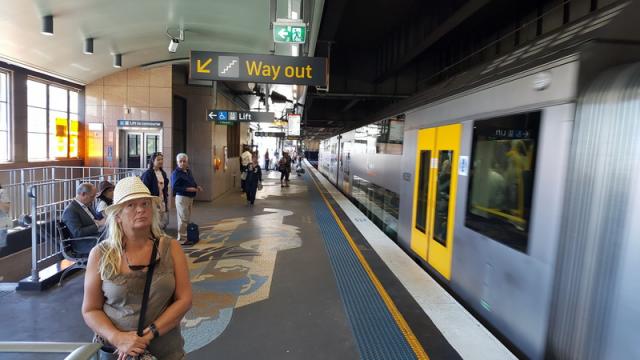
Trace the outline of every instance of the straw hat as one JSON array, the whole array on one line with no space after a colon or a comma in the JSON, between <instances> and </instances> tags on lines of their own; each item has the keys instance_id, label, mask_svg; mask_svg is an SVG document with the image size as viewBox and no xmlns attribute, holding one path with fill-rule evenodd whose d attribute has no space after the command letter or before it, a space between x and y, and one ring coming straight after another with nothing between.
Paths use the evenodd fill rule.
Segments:
<instances>
[{"instance_id":1,"label":"straw hat","mask_svg":"<svg viewBox=\"0 0 640 360\"><path fill-rule=\"evenodd\" d=\"M113 204L105 209L105 214L110 215L118 205L133 199L148 198L158 202L158 197L151 195L149 190L139 177L133 176L122 179L118 181L115 187L113 199Z\"/></svg>"},{"instance_id":2,"label":"straw hat","mask_svg":"<svg viewBox=\"0 0 640 360\"><path fill-rule=\"evenodd\" d=\"M114 186L111 182L107 181L103 181L99 183L98 187L98 191L96 194L97 197L101 196L101 194L109 189L113 189L114 187Z\"/></svg>"}]
</instances>

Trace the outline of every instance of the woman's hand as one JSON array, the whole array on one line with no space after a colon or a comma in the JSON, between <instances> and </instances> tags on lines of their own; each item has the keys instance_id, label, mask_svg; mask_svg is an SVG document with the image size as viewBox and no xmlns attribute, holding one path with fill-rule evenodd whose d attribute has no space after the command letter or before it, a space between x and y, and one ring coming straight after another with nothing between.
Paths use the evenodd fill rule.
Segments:
<instances>
[{"instance_id":1,"label":"woman's hand","mask_svg":"<svg viewBox=\"0 0 640 360\"><path fill-rule=\"evenodd\" d=\"M150 339L148 336L139 337L135 331L130 331L128 332L120 332L116 334L111 342L118 350L119 357L118 358L119 360L126 359L126 356L129 355L135 356L143 353L147 346L149 345Z\"/></svg>"},{"instance_id":2,"label":"woman's hand","mask_svg":"<svg viewBox=\"0 0 640 360\"><path fill-rule=\"evenodd\" d=\"M201 186L197 186L197 191L203 191L203 187Z\"/></svg>"}]
</instances>

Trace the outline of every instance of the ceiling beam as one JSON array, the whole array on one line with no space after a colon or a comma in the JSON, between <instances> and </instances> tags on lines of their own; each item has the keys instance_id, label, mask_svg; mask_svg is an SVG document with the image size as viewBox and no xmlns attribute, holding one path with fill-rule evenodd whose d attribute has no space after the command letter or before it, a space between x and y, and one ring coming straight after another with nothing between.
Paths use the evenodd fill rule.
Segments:
<instances>
[{"instance_id":1,"label":"ceiling beam","mask_svg":"<svg viewBox=\"0 0 640 360\"><path fill-rule=\"evenodd\" d=\"M491 2L491 0L470 0L464 5L449 17L439 26L430 32L428 36L414 46L409 46L410 50L402 57L397 58L395 62L389 64L385 70L376 78L375 82L380 83L403 68L433 45L447 34L453 30L483 7ZM383 51L382 47L379 51Z\"/></svg>"},{"instance_id":2,"label":"ceiling beam","mask_svg":"<svg viewBox=\"0 0 640 360\"><path fill-rule=\"evenodd\" d=\"M339 99L343 100L352 99L365 99L369 98L388 99L404 99L409 97L410 95L383 94L377 94L355 93L309 93L307 97L312 97L326 99Z\"/></svg>"}]
</instances>

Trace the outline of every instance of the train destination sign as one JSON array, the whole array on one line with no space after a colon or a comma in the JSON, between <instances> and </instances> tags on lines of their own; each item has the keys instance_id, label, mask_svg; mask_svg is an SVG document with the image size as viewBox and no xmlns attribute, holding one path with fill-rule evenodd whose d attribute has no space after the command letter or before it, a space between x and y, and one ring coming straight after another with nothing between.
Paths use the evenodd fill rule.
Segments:
<instances>
[{"instance_id":1,"label":"train destination sign","mask_svg":"<svg viewBox=\"0 0 640 360\"><path fill-rule=\"evenodd\" d=\"M254 54L226 53L202 51L192 51L190 61L190 78L194 80L214 80L285 84L290 84L320 86L326 86L327 76L327 58L282 56Z\"/></svg>"},{"instance_id":2,"label":"train destination sign","mask_svg":"<svg viewBox=\"0 0 640 360\"><path fill-rule=\"evenodd\" d=\"M255 112L245 111L209 109L207 112L207 121L216 121L216 124L225 125L232 125L238 122L273 122L275 116L273 112Z\"/></svg>"}]
</instances>

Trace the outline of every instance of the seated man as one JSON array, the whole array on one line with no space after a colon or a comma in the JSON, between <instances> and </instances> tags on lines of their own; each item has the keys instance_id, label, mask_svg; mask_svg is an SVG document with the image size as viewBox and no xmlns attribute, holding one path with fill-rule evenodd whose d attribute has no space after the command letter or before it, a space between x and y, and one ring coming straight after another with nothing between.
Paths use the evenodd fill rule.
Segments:
<instances>
[{"instance_id":1,"label":"seated man","mask_svg":"<svg viewBox=\"0 0 640 360\"><path fill-rule=\"evenodd\" d=\"M83 183L78 186L74 200L69 203L65 209L62 216L62 220L69 230L73 237L77 237L94 236L99 237L103 232L105 225L105 219L97 220L97 215L92 208L92 204L95 199L96 193L96 189L94 185L90 183Z\"/></svg>"}]
</instances>

